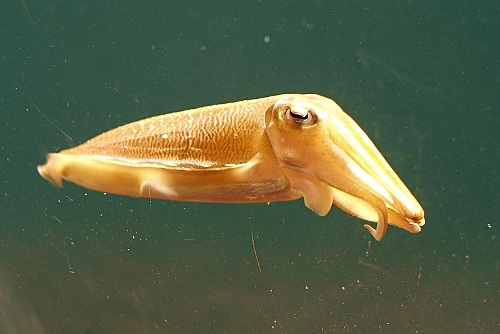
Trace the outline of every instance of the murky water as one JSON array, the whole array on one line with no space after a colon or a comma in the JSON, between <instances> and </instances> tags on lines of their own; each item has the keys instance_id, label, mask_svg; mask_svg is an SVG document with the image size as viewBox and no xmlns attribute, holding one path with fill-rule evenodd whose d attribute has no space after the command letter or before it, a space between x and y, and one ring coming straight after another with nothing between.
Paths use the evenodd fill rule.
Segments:
<instances>
[{"instance_id":1,"label":"murky water","mask_svg":"<svg viewBox=\"0 0 500 334\"><path fill-rule=\"evenodd\" d=\"M439 3L392 2L381 5L366 1L336 4L324 0L303 5L257 1L243 5L237 2L175 4L160 2L85 3L31 2L13 1L2 9L0 80L1 217L0 242L0 332L11 333L254 333L495 333L500 325L500 249L498 217L499 161L498 9L494 1ZM46 153L75 145L105 130L148 116L205 105L271 95L285 92L315 92L336 99L363 127L425 208L427 225L416 236L391 226L383 242L375 242L363 227L363 222L335 209L325 217L317 217L300 202L247 205L199 204L128 198L89 191L70 184L57 190L36 174L36 166L44 161Z\"/></svg>"}]
</instances>

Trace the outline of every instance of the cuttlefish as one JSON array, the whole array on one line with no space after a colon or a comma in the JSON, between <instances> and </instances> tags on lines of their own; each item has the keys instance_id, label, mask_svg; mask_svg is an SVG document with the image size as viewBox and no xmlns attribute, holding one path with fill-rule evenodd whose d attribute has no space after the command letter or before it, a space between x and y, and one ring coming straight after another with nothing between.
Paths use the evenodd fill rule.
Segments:
<instances>
[{"instance_id":1,"label":"cuttlefish","mask_svg":"<svg viewBox=\"0 0 500 334\"><path fill-rule=\"evenodd\" d=\"M425 222L423 209L358 124L331 99L315 94L284 94L275 96L197 108L153 117L127 124L101 134L76 147L48 154L46 164L38 166L39 174L57 187L61 187L63 179L93 190L123 195L185 201L236 203L248 203L285 201L303 198L306 206L320 216L326 215L333 204L348 213L364 220L377 223L376 227L364 225L377 241L382 239L389 223L417 234Z\"/></svg>"}]
</instances>

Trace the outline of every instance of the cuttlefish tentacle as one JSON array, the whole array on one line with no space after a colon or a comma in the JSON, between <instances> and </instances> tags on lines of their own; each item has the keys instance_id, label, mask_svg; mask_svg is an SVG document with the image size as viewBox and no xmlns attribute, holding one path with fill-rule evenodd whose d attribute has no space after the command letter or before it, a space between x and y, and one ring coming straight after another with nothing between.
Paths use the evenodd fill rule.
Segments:
<instances>
[{"instance_id":1,"label":"cuttlefish tentacle","mask_svg":"<svg viewBox=\"0 0 500 334\"><path fill-rule=\"evenodd\" d=\"M274 109L266 114L267 132L274 150L283 169L288 168L314 176L319 183L327 184L332 187L334 205L362 219L377 222L377 230L369 226L365 226L378 241L385 235L388 222L412 232L418 232L419 228L424 222L422 209L416 200L375 147L369 138L359 127L335 102L317 95L288 95L275 102Z\"/></svg>"},{"instance_id":2,"label":"cuttlefish tentacle","mask_svg":"<svg viewBox=\"0 0 500 334\"><path fill-rule=\"evenodd\" d=\"M365 225L376 240L382 240L389 223L417 234L425 221L422 208L363 131L334 101L319 95L284 94L269 97L198 108L149 118L122 126L97 136L79 146L48 155L46 164L38 167L39 174L60 188L64 179L91 189L123 195L189 201L244 203L283 201L304 198L305 205L320 216L326 215L333 205L359 218L378 223L376 228Z\"/></svg>"},{"instance_id":3,"label":"cuttlefish tentacle","mask_svg":"<svg viewBox=\"0 0 500 334\"><path fill-rule=\"evenodd\" d=\"M327 214L333 204L344 211L362 219L370 221L377 222L377 228L375 229L369 225L364 225L376 240L381 240L385 233L389 221L387 209L385 203L377 197L360 187L355 187L351 189L351 194L347 193L319 180L306 173L284 167L283 172L289 181L292 188L300 192L306 206L317 214L323 216Z\"/></svg>"},{"instance_id":4,"label":"cuttlefish tentacle","mask_svg":"<svg viewBox=\"0 0 500 334\"><path fill-rule=\"evenodd\" d=\"M384 236L388 226L389 221L387 208L385 204L381 199L366 191L359 191L349 194L337 189L333 188L332 189L334 196L333 200L335 205L345 211L350 213L355 216L364 220L376 222L377 226L375 230L369 223L364 225L376 240L380 241Z\"/></svg>"}]
</instances>

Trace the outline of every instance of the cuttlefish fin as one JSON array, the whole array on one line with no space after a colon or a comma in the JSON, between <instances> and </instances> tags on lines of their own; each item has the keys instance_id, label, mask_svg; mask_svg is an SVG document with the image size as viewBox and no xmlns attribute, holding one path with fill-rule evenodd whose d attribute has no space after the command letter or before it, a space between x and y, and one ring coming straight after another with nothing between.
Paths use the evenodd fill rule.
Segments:
<instances>
[{"instance_id":1,"label":"cuttlefish fin","mask_svg":"<svg viewBox=\"0 0 500 334\"><path fill-rule=\"evenodd\" d=\"M44 165L38 165L37 169L40 175L47 180L54 186L61 188L63 185L62 180L62 176L65 165L59 161L65 157L62 154L49 153L47 156L47 163Z\"/></svg>"},{"instance_id":2,"label":"cuttlefish fin","mask_svg":"<svg viewBox=\"0 0 500 334\"><path fill-rule=\"evenodd\" d=\"M143 181L140 184L142 196L149 196L174 199L178 198L182 193L186 192L186 188L195 188L196 185L193 181L191 176L183 173L169 175L159 168L154 169L149 169L147 176L142 178ZM257 153L248 161L244 163L222 166L216 168L212 168L212 171L218 171L217 175L218 179L221 183L225 182L229 184L234 183L241 183L250 175L254 174L256 166L261 163L264 157L262 153ZM203 173L202 168L199 172Z\"/></svg>"}]
</instances>

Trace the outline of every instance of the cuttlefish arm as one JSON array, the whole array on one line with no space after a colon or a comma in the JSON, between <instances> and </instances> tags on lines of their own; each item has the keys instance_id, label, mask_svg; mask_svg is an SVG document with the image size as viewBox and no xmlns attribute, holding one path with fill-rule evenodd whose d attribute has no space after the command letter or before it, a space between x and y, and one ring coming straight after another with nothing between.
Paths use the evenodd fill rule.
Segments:
<instances>
[{"instance_id":1,"label":"cuttlefish arm","mask_svg":"<svg viewBox=\"0 0 500 334\"><path fill-rule=\"evenodd\" d=\"M320 215L326 214L330 209L332 203L347 212L362 219L377 222L377 229L373 229L369 224L365 225L375 239L381 240L385 233L388 223L405 229L416 234L425 223L423 210L417 201L356 122L345 113L333 100L317 95L308 94L282 97L266 115L267 132L274 150L283 172L287 177L292 187L304 195L306 205Z\"/></svg>"},{"instance_id":2,"label":"cuttlefish arm","mask_svg":"<svg viewBox=\"0 0 500 334\"><path fill-rule=\"evenodd\" d=\"M344 211L365 220L377 222L377 229L365 225L376 239L381 240L389 223L414 233L419 232L424 220L422 208L358 125L331 99L317 95L284 94L263 98L198 108L154 117L128 124L101 134L77 147L49 154L45 165L38 166L39 174L56 186L61 187L63 179L90 189L129 196L189 201L239 203L285 201L303 197L307 207L320 215L327 215L333 203Z\"/></svg>"}]
</instances>

